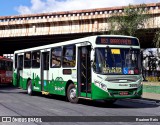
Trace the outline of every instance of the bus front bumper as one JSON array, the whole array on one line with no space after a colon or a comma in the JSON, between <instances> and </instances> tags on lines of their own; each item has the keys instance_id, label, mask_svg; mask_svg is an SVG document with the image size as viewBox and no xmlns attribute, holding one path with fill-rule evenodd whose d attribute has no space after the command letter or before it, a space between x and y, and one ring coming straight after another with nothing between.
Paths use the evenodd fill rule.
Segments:
<instances>
[{"instance_id":1,"label":"bus front bumper","mask_svg":"<svg viewBox=\"0 0 160 125\"><path fill-rule=\"evenodd\" d=\"M101 100L116 99L130 99L128 98L132 99L131 98L135 99L137 98L141 98L142 94L142 89L143 87L141 86L137 88L133 89L118 89L120 90L114 89L108 89L108 91L105 91L98 87L93 84L92 87L92 100ZM120 94L121 93L123 94Z\"/></svg>"}]
</instances>

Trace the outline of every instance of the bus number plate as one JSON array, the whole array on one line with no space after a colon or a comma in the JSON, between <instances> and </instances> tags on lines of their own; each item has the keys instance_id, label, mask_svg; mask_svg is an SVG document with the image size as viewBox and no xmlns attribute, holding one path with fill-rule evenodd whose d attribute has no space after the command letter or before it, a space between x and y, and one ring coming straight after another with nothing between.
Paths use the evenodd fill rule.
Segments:
<instances>
[{"instance_id":1,"label":"bus number plate","mask_svg":"<svg viewBox=\"0 0 160 125\"><path fill-rule=\"evenodd\" d=\"M119 92L119 95L128 95L129 93L125 91L121 92Z\"/></svg>"}]
</instances>

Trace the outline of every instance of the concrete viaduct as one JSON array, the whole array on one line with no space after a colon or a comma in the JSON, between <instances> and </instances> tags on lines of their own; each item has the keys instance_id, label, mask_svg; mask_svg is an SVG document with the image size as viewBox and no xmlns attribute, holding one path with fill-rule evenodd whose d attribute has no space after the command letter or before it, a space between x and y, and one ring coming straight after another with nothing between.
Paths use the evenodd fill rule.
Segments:
<instances>
[{"instance_id":1,"label":"concrete viaduct","mask_svg":"<svg viewBox=\"0 0 160 125\"><path fill-rule=\"evenodd\" d=\"M0 19L0 54L7 53L13 53L14 50L20 49L47 44L57 42L73 39L74 39L86 36L98 34L103 34L101 33L107 34L107 33L109 26L107 22L107 19L114 13L123 13L125 5L120 7L103 8L83 10L74 11L56 12L50 13L32 14L28 15L8 16L1 16ZM147 21L144 28L139 30L140 33L143 29L145 31L145 35L140 38L140 41L143 48L152 47L153 47L152 41L155 33L156 29L160 28L160 3L153 3L151 4L147 4L146 9L148 9L150 14L152 15L148 22Z\"/></svg>"}]
</instances>

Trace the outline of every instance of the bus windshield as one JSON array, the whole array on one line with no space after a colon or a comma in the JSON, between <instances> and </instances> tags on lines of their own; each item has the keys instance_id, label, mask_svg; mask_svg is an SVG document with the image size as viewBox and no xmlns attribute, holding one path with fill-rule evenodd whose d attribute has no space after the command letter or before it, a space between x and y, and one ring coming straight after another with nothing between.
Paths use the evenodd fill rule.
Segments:
<instances>
[{"instance_id":1,"label":"bus windshield","mask_svg":"<svg viewBox=\"0 0 160 125\"><path fill-rule=\"evenodd\" d=\"M99 74L114 74L125 75L140 74L141 72L141 60L140 51L139 49L127 48L111 48L107 47L109 48L96 48L95 51L95 58L94 65L93 67L95 72Z\"/></svg>"},{"instance_id":2,"label":"bus windshield","mask_svg":"<svg viewBox=\"0 0 160 125\"><path fill-rule=\"evenodd\" d=\"M10 61L6 61L0 60L0 70L3 70L12 71L12 64L14 64Z\"/></svg>"}]
</instances>

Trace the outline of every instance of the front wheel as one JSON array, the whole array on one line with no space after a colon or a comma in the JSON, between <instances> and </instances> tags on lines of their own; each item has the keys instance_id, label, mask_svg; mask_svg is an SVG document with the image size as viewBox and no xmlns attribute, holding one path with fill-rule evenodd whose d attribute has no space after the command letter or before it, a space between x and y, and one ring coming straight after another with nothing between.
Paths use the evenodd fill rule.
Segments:
<instances>
[{"instance_id":1,"label":"front wheel","mask_svg":"<svg viewBox=\"0 0 160 125\"><path fill-rule=\"evenodd\" d=\"M27 91L28 95L33 95L33 92L31 80L29 80L27 86Z\"/></svg>"},{"instance_id":2,"label":"front wheel","mask_svg":"<svg viewBox=\"0 0 160 125\"><path fill-rule=\"evenodd\" d=\"M76 89L74 84L70 84L67 89L67 99L72 103L78 103L78 99L79 100L76 95Z\"/></svg>"}]
</instances>

